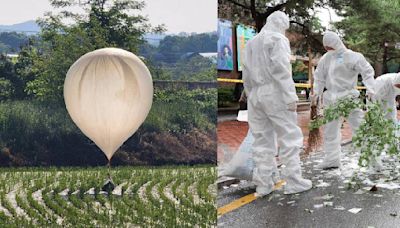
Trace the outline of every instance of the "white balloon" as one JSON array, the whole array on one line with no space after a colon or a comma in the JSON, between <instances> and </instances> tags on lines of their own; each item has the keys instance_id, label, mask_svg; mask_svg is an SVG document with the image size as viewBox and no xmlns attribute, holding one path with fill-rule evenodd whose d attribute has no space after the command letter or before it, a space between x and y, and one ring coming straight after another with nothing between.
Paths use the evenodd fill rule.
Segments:
<instances>
[{"instance_id":1,"label":"white balloon","mask_svg":"<svg viewBox=\"0 0 400 228\"><path fill-rule=\"evenodd\" d=\"M116 48L103 48L88 53L79 58L68 70L64 84L64 96L66 107L72 119L85 135L95 142L98 147L103 151L109 161L115 152L129 137L133 135L146 118L151 108L153 96L153 87L151 75L147 67L137 56L130 52Z\"/></svg>"}]
</instances>

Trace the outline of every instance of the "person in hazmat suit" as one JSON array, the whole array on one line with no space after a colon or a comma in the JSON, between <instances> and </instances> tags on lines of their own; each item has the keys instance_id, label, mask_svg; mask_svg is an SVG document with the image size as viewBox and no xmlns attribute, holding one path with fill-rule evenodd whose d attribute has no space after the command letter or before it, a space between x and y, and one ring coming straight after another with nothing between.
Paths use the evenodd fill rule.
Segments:
<instances>
[{"instance_id":1,"label":"person in hazmat suit","mask_svg":"<svg viewBox=\"0 0 400 228\"><path fill-rule=\"evenodd\" d=\"M400 95L400 73L389 73L379 76L376 80L376 87L375 85L376 94L372 98L372 100L379 101L381 102L384 111L387 112L385 118L397 122L397 110L396 97Z\"/></svg>"},{"instance_id":2,"label":"person in hazmat suit","mask_svg":"<svg viewBox=\"0 0 400 228\"><path fill-rule=\"evenodd\" d=\"M394 122L394 124L397 124L397 105L396 98L400 93L400 73L389 73L380 76L375 80L376 84L375 89L376 94L371 97L372 101L376 101L380 102L383 110L386 113L385 118ZM383 169L382 156L379 152L379 156L373 158L370 164L371 167L374 171L379 172Z\"/></svg>"},{"instance_id":3,"label":"person in hazmat suit","mask_svg":"<svg viewBox=\"0 0 400 228\"><path fill-rule=\"evenodd\" d=\"M367 89L367 93L371 96L375 95L374 86L375 88L374 70L362 54L351 50L347 49L337 34L333 32L327 31L323 37L323 44L327 52L323 55L318 64L314 77L314 93L311 100L314 104L323 93L323 102L324 106L335 104L338 99L350 96L357 100L360 94L356 88L359 74L361 74L363 82ZM339 119L330 122L325 125L323 136L325 156L323 162L318 165L317 168L325 169L332 168L336 168L340 167L341 148L341 134L340 130L343 120ZM353 135L354 135L364 116L362 109L354 109L347 118L347 120L351 127Z\"/></svg>"},{"instance_id":4,"label":"person in hazmat suit","mask_svg":"<svg viewBox=\"0 0 400 228\"><path fill-rule=\"evenodd\" d=\"M280 147L279 155L283 165L281 176L286 182L284 186L284 194L290 194L302 192L312 188L312 182L302 177L299 154L303 143L303 136L301 130L297 124L296 102L298 99L292 75L290 60L291 51L289 41L285 36L285 32L289 27L289 19L287 15L279 10L270 15L260 33L247 43L243 59L243 78L245 91L248 97L248 119L250 130L254 138L252 148L254 164L253 175L253 182L256 186L256 194L259 198L272 192L274 186L273 173L277 166L275 158L277 151L275 139Z\"/></svg>"}]
</instances>

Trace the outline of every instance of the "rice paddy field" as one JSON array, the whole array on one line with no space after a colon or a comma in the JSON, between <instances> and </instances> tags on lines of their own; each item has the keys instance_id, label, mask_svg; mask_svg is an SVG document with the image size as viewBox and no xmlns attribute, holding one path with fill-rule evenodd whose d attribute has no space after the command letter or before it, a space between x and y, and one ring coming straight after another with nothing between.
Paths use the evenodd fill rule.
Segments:
<instances>
[{"instance_id":1,"label":"rice paddy field","mask_svg":"<svg viewBox=\"0 0 400 228\"><path fill-rule=\"evenodd\" d=\"M111 192L100 191L107 177L108 168L0 168L0 227L215 227L217 218L215 201L217 190L215 182L217 176L215 167L209 166L200 166L186 167L181 166L177 167L159 167L155 168L143 167L115 167L111 169L115 189Z\"/></svg>"}]
</instances>

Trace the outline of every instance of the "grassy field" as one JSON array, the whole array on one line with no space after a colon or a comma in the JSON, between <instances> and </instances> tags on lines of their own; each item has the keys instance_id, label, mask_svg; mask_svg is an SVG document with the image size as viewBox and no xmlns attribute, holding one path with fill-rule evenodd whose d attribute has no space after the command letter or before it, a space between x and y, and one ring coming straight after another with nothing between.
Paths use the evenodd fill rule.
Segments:
<instances>
[{"instance_id":1,"label":"grassy field","mask_svg":"<svg viewBox=\"0 0 400 228\"><path fill-rule=\"evenodd\" d=\"M215 227L217 218L215 205L216 189L216 168L209 166L198 166L190 167L176 166L155 168L141 167L118 167L112 168L113 181L117 185L113 192L109 194L100 191L107 174L107 168L0 168L0 227L144 227Z\"/></svg>"}]
</instances>

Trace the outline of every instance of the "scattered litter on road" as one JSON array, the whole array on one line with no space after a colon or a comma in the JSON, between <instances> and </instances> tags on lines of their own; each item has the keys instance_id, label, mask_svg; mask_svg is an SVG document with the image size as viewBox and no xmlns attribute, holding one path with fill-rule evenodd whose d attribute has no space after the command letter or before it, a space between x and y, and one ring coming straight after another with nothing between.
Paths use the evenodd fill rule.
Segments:
<instances>
[{"instance_id":1,"label":"scattered litter on road","mask_svg":"<svg viewBox=\"0 0 400 228\"><path fill-rule=\"evenodd\" d=\"M326 207L331 206L332 207L333 206L333 202L323 202L323 205Z\"/></svg>"},{"instance_id":2,"label":"scattered litter on road","mask_svg":"<svg viewBox=\"0 0 400 228\"><path fill-rule=\"evenodd\" d=\"M317 188L321 188L328 187L332 184L325 182L322 181L324 180L318 180L320 183L316 185Z\"/></svg>"},{"instance_id":3,"label":"scattered litter on road","mask_svg":"<svg viewBox=\"0 0 400 228\"><path fill-rule=\"evenodd\" d=\"M313 211L315 210L307 209L306 207L305 211L311 213L315 212Z\"/></svg>"},{"instance_id":4,"label":"scattered litter on road","mask_svg":"<svg viewBox=\"0 0 400 228\"><path fill-rule=\"evenodd\" d=\"M374 197L383 197L383 195L379 194L373 194Z\"/></svg>"},{"instance_id":5,"label":"scattered litter on road","mask_svg":"<svg viewBox=\"0 0 400 228\"><path fill-rule=\"evenodd\" d=\"M316 204L315 203L314 208L318 209L324 207L324 205L322 204Z\"/></svg>"},{"instance_id":6,"label":"scattered litter on road","mask_svg":"<svg viewBox=\"0 0 400 228\"><path fill-rule=\"evenodd\" d=\"M288 201L287 204L293 204L297 201Z\"/></svg>"},{"instance_id":7,"label":"scattered litter on road","mask_svg":"<svg viewBox=\"0 0 400 228\"><path fill-rule=\"evenodd\" d=\"M278 201L277 205L282 206L283 206L283 203L279 202Z\"/></svg>"},{"instance_id":8,"label":"scattered litter on road","mask_svg":"<svg viewBox=\"0 0 400 228\"><path fill-rule=\"evenodd\" d=\"M326 195L318 197L315 197L312 199L317 200L329 200L335 197L333 196L335 195L330 194L326 194Z\"/></svg>"},{"instance_id":9,"label":"scattered litter on road","mask_svg":"<svg viewBox=\"0 0 400 228\"><path fill-rule=\"evenodd\" d=\"M354 214L360 213L359 212L363 209L361 208L351 208L353 209L349 209L348 211Z\"/></svg>"},{"instance_id":10,"label":"scattered litter on road","mask_svg":"<svg viewBox=\"0 0 400 228\"><path fill-rule=\"evenodd\" d=\"M390 182L392 183L380 183L376 185L378 187L387 189L392 190L396 189L400 189L400 185L396 183Z\"/></svg>"},{"instance_id":11,"label":"scattered litter on road","mask_svg":"<svg viewBox=\"0 0 400 228\"><path fill-rule=\"evenodd\" d=\"M363 194L364 194L364 191L361 189L359 189L359 190L353 193L354 194L358 194L356 195Z\"/></svg>"},{"instance_id":12,"label":"scattered litter on road","mask_svg":"<svg viewBox=\"0 0 400 228\"><path fill-rule=\"evenodd\" d=\"M394 212L390 213L391 216L396 217L398 215L397 212Z\"/></svg>"},{"instance_id":13,"label":"scattered litter on road","mask_svg":"<svg viewBox=\"0 0 400 228\"><path fill-rule=\"evenodd\" d=\"M336 210L344 210L346 209L342 206L337 206L332 209Z\"/></svg>"}]
</instances>

